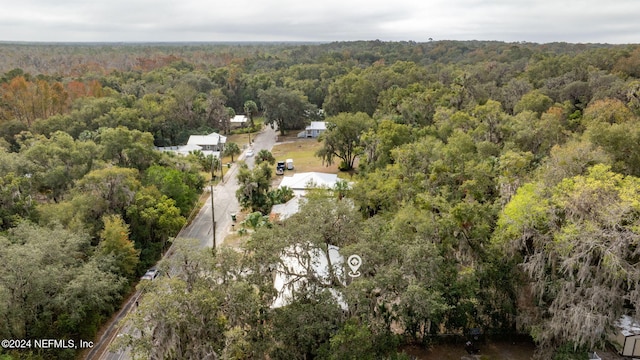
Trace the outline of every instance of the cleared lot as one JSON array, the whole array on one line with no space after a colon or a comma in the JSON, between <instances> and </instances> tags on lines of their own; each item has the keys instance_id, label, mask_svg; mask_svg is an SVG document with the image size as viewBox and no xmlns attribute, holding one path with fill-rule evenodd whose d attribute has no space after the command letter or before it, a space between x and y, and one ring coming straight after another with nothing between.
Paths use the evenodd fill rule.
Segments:
<instances>
[{"instance_id":1,"label":"cleared lot","mask_svg":"<svg viewBox=\"0 0 640 360\"><path fill-rule=\"evenodd\" d=\"M284 161L287 159L293 159L294 166L294 170L286 170L284 175L289 176L295 173L310 172L319 172L337 174L339 178L345 179L351 181L351 174L339 171L338 166L340 159L334 159L334 164L330 166L323 165L321 159L314 154L322 147L322 143L318 142L317 139L289 137L280 137L278 142L273 148L272 152L277 161Z\"/></svg>"}]
</instances>

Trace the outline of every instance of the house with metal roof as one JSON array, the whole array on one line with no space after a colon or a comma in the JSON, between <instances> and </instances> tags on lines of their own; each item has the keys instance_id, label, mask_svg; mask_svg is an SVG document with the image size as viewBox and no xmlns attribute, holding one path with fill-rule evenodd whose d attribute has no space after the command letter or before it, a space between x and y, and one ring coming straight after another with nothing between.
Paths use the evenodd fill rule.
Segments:
<instances>
[{"instance_id":1,"label":"house with metal roof","mask_svg":"<svg viewBox=\"0 0 640 360\"><path fill-rule=\"evenodd\" d=\"M206 135L191 135L188 140L187 145L196 145L201 147L202 151L214 151L219 152L224 150L224 146L226 142L226 137L214 132L210 134Z\"/></svg>"},{"instance_id":2,"label":"house with metal roof","mask_svg":"<svg viewBox=\"0 0 640 360\"><path fill-rule=\"evenodd\" d=\"M291 188L294 192L294 194L303 195L306 190L314 188L326 188L333 189L338 181L338 177L337 174L332 174L316 172L307 172L303 173L297 173L290 176L284 176L279 186L280 188L285 186Z\"/></svg>"},{"instance_id":3,"label":"house with metal roof","mask_svg":"<svg viewBox=\"0 0 640 360\"><path fill-rule=\"evenodd\" d=\"M224 146L226 142L227 138L215 132L207 135L191 135L186 145L163 147L157 147L156 149L160 151L169 151L185 156L194 151L201 151L206 155L212 155L220 158L220 152L224 151Z\"/></svg>"},{"instance_id":4,"label":"house with metal roof","mask_svg":"<svg viewBox=\"0 0 640 360\"><path fill-rule=\"evenodd\" d=\"M323 132L327 130L325 121L312 121L310 125L305 128L305 131L299 133L297 137L315 138L319 137Z\"/></svg>"},{"instance_id":5,"label":"house with metal roof","mask_svg":"<svg viewBox=\"0 0 640 360\"><path fill-rule=\"evenodd\" d=\"M241 127L245 126L248 122L248 119L246 115L235 115L234 117L230 119L230 123L232 127Z\"/></svg>"}]
</instances>

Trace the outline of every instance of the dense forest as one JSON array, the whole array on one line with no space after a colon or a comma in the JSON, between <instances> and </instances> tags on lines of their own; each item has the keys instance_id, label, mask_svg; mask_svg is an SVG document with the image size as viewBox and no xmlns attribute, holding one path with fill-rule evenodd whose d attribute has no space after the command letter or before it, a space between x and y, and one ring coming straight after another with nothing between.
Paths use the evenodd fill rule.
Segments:
<instances>
[{"instance_id":1,"label":"dense forest","mask_svg":"<svg viewBox=\"0 0 640 360\"><path fill-rule=\"evenodd\" d=\"M443 334L464 336L473 327L492 337L532 336L540 359L580 359L589 350L603 347L616 319L634 312L640 297L640 95L640 46L622 45L431 41L427 43L364 41L321 44L0 44L0 337L93 339L100 325L113 313L142 272L160 256L191 214L205 181L206 162L197 153L184 158L156 151L153 147L184 144L189 135L213 131L227 132L230 113L261 113L283 131L300 127L313 116L324 115L330 124L320 156L325 161L341 160L340 168L353 172L353 187L311 195L299 213L276 226L257 228L243 249L198 252L185 245L180 257L163 266L183 269L178 276L152 283L132 320L143 335L128 342L141 358L166 358L285 359L358 359L403 358L398 349L406 343L427 346ZM335 273L328 281L306 273L306 286L297 289L292 304L273 310L273 270L285 252L295 248L300 256L334 246L363 258L363 276L347 284ZM74 358L74 351L0 351L0 358ZM348 308L343 308L328 289L339 290Z\"/></svg>"}]
</instances>

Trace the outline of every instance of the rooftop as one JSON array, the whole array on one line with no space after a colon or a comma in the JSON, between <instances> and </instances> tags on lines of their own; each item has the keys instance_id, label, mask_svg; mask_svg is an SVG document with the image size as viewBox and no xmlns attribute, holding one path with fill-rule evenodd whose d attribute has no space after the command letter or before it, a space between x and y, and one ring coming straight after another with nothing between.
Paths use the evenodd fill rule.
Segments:
<instances>
[{"instance_id":1,"label":"rooftop","mask_svg":"<svg viewBox=\"0 0 640 360\"><path fill-rule=\"evenodd\" d=\"M271 216L276 217L277 215L278 220L282 221L290 217L298 212L300 207L300 203L301 197L299 196L295 196L287 202L283 204L278 204L273 206L271 210Z\"/></svg>"},{"instance_id":2,"label":"rooftop","mask_svg":"<svg viewBox=\"0 0 640 360\"><path fill-rule=\"evenodd\" d=\"M206 135L191 135L188 140L187 145L217 145L220 143L222 144L226 143L226 137L218 134L216 132Z\"/></svg>"},{"instance_id":3,"label":"rooftop","mask_svg":"<svg viewBox=\"0 0 640 360\"><path fill-rule=\"evenodd\" d=\"M294 190L304 190L317 187L324 187L333 188L338 180L337 174L332 174L316 172L308 172L304 173L297 173L292 176L285 176L280 184L280 188L286 186Z\"/></svg>"},{"instance_id":4,"label":"rooftop","mask_svg":"<svg viewBox=\"0 0 640 360\"><path fill-rule=\"evenodd\" d=\"M640 323L639 323L631 317L627 315L623 315L622 317L615 322L615 326L619 328L621 332L625 337L629 336L640 335Z\"/></svg>"},{"instance_id":5,"label":"rooftop","mask_svg":"<svg viewBox=\"0 0 640 360\"><path fill-rule=\"evenodd\" d=\"M248 121L248 118L244 115L236 115L229 121L232 123L244 123Z\"/></svg>"},{"instance_id":6,"label":"rooftop","mask_svg":"<svg viewBox=\"0 0 640 360\"><path fill-rule=\"evenodd\" d=\"M309 130L326 130L326 125L325 121L312 121L309 126L308 126L304 129Z\"/></svg>"}]
</instances>

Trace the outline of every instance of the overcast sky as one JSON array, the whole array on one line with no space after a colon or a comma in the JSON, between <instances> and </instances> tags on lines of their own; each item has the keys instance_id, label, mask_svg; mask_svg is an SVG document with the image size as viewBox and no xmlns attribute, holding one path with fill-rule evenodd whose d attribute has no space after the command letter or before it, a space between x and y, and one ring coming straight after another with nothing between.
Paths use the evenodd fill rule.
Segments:
<instances>
[{"instance_id":1,"label":"overcast sky","mask_svg":"<svg viewBox=\"0 0 640 360\"><path fill-rule=\"evenodd\" d=\"M411 40L420 42L432 40L478 40L523 41L543 43L561 41L576 43L640 43L640 0L357 0L162 0L0 0L0 41L75 41L86 42L195 41L323 41L346 40Z\"/></svg>"}]
</instances>

